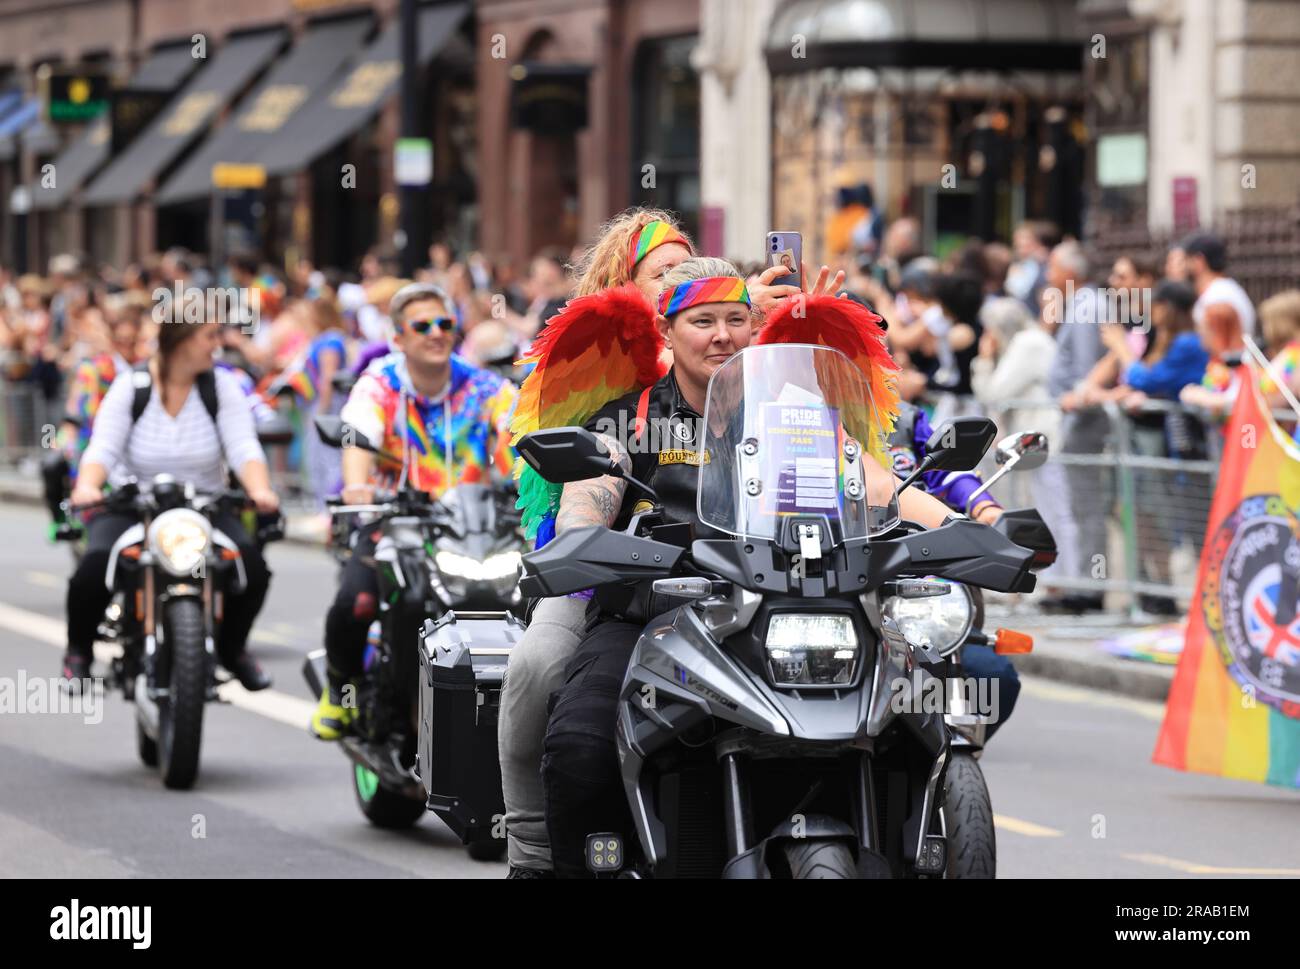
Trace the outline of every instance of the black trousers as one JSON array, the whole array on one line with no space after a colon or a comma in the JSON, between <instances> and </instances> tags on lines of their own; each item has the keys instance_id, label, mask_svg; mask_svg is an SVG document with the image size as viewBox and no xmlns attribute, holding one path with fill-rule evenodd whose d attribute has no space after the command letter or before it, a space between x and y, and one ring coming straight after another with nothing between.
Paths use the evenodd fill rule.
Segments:
<instances>
[{"instance_id":1,"label":"black trousers","mask_svg":"<svg viewBox=\"0 0 1300 969\"><path fill-rule=\"evenodd\" d=\"M547 828L557 877L590 877L585 864L586 838L591 833L618 832L626 840L633 836L633 824L620 777L615 740L618 695L634 648L644 626L604 620L592 628L566 667L564 685L552 695L542 764Z\"/></svg>"},{"instance_id":2,"label":"black trousers","mask_svg":"<svg viewBox=\"0 0 1300 969\"><path fill-rule=\"evenodd\" d=\"M86 552L69 582L66 607L68 624L68 648L70 653L90 659L99 623L112 597L112 592L105 584L111 547L127 529L138 522L138 518L130 514L98 513L88 522ZM223 512L213 518L213 525L235 542L240 551L247 584L242 592L226 591L222 623L217 645L219 660L227 666L244 652L248 636L265 600L270 578L270 572L260 551L235 515Z\"/></svg>"},{"instance_id":3,"label":"black trousers","mask_svg":"<svg viewBox=\"0 0 1300 969\"><path fill-rule=\"evenodd\" d=\"M367 530L357 536L352 554L341 570L338 590L326 617L325 644L329 673L336 687L361 673L368 629L378 614L379 590L374 558L378 530Z\"/></svg>"}]
</instances>

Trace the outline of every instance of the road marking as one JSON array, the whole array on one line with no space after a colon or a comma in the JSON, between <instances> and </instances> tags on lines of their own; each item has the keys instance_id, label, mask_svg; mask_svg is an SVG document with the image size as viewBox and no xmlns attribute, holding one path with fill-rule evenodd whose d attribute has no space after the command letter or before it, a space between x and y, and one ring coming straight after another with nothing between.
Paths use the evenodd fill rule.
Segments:
<instances>
[{"instance_id":1,"label":"road marking","mask_svg":"<svg viewBox=\"0 0 1300 969\"><path fill-rule=\"evenodd\" d=\"M1155 854L1141 853L1143 854L1122 854L1125 859L1147 864L1169 868L1189 874L1295 877L1300 876L1300 869L1289 868L1218 867L1191 862Z\"/></svg>"},{"instance_id":2,"label":"road marking","mask_svg":"<svg viewBox=\"0 0 1300 969\"><path fill-rule=\"evenodd\" d=\"M1149 720L1159 722L1164 718L1164 703L1110 694L1090 689L1067 686L1056 682L1033 676L1021 676L1022 693L1041 699L1070 703L1122 709Z\"/></svg>"},{"instance_id":3,"label":"road marking","mask_svg":"<svg viewBox=\"0 0 1300 969\"><path fill-rule=\"evenodd\" d=\"M1029 837L1064 837L1064 832L1019 819L1003 815L995 814L993 819L995 828Z\"/></svg>"},{"instance_id":4,"label":"road marking","mask_svg":"<svg viewBox=\"0 0 1300 969\"><path fill-rule=\"evenodd\" d=\"M255 629L249 636L250 641L278 647L292 647L298 645L298 640L273 631L264 629Z\"/></svg>"},{"instance_id":5,"label":"road marking","mask_svg":"<svg viewBox=\"0 0 1300 969\"><path fill-rule=\"evenodd\" d=\"M233 706L300 729L306 728L317 705L308 700L270 689L253 693L246 690L235 680L221 686L218 692L220 697ZM66 628L64 622L14 607L0 602L0 626L39 642L63 650L66 646ZM110 662L119 652L116 648L100 643L95 646L95 658L104 663Z\"/></svg>"},{"instance_id":6,"label":"road marking","mask_svg":"<svg viewBox=\"0 0 1300 969\"><path fill-rule=\"evenodd\" d=\"M67 581L66 579L51 573L37 570L28 570L24 575L26 579L30 584L47 588L59 588L66 587Z\"/></svg>"}]
</instances>

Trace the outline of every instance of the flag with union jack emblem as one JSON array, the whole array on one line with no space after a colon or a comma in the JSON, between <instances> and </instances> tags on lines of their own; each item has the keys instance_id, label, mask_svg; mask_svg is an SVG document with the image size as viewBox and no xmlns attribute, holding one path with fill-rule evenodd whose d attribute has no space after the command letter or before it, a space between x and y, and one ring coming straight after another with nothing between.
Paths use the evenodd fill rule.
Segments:
<instances>
[{"instance_id":1,"label":"flag with union jack emblem","mask_svg":"<svg viewBox=\"0 0 1300 969\"><path fill-rule=\"evenodd\" d=\"M1225 433L1224 450L1185 638L1154 756L1155 762L1182 770L1213 774L1300 788L1300 524L1300 450L1274 421L1255 391L1256 379L1245 379Z\"/></svg>"}]
</instances>

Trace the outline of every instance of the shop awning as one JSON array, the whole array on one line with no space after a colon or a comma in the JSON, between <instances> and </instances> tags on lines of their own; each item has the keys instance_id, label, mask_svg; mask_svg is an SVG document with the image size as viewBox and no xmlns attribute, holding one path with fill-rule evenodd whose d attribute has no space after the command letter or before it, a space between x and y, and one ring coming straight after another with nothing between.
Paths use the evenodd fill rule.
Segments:
<instances>
[{"instance_id":1,"label":"shop awning","mask_svg":"<svg viewBox=\"0 0 1300 969\"><path fill-rule=\"evenodd\" d=\"M20 90L11 89L0 92L0 125L9 114L20 106L23 100L23 96Z\"/></svg>"},{"instance_id":2,"label":"shop awning","mask_svg":"<svg viewBox=\"0 0 1300 969\"><path fill-rule=\"evenodd\" d=\"M284 126L258 156L246 160L261 164L269 175L281 175L300 170L364 126L374 117L397 88L401 77L400 24L396 19L363 51L336 83L308 103L301 113ZM467 3L449 3L423 7L420 11L417 53L421 66L429 63L450 39L469 11Z\"/></svg>"},{"instance_id":3,"label":"shop awning","mask_svg":"<svg viewBox=\"0 0 1300 969\"><path fill-rule=\"evenodd\" d=\"M155 196L156 204L170 204L208 195L211 190L212 167L219 163L245 163L254 160L262 150L270 146L315 92L327 87L339 73L345 61L357 54L373 25L372 18L365 16L316 23L310 26L298 44L271 69L255 91L243 100L233 120L214 132L180 167Z\"/></svg>"},{"instance_id":4,"label":"shop awning","mask_svg":"<svg viewBox=\"0 0 1300 969\"><path fill-rule=\"evenodd\" d=\"M1080 24L1074 0L926 0L796 0L779 8L771 23L765 47L769 69L776 76L825 68L936 67L955 69L1080 71L1082 47L1086 34Z\"/></svg>"},{"instance_id":5,"label":"shop awning","mask_svg":"<svg viewBox=\"0 0 1300 969\"><path fill-rule=\"evenodd\" d=\"M92 183L81 199L84 205L109 205L132 200L207 129L213 118L280 50L287 36L282 29L231 36L173 99L161 113Z\"/></svg>"},{"instance_id":6,"label":"shop awning","mask_svg":"<svg viewBox=\"0 0 1300 969\"><path fill-rule=\"evenodd\" d=\"M40 101L34 98L29 98L19 104L0 119L0 161L8 161L16 155L18 150L18 136L29 126L37 122L40 115Z\"/></svg>"},{"instance_id":7,"label":"shop awning","mask_svg":"<svg viewBox=\"0 0 1300 969\"><path fill-rule=\"evenodd\" d=\"M107 161L111 153L111 119L106 115L90 123L55 160L55 181L53 186L43 187L39 180L31 188L34 209L50 209L59 207ZM156 48L139 67L126 86L134 90L175 89L196 66L190 43Z\"/></svg>"}]
</instances>

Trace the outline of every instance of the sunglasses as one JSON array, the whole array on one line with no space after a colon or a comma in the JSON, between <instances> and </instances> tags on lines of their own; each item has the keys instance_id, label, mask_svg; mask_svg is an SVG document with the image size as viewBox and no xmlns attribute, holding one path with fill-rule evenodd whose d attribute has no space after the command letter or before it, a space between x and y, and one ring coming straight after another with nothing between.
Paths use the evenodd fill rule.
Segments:
<instances>
[{"instance_id":1,"label":"sunglasses","mask_svg":"<svg viewBox=\"0 0 1300 969\"><path fill-rule=\"evenodd\" d=\"M411 321L405 325L407 329L419 335L428 335L435 327L444 332L452 332L456 327L456 321L449 317L435 317L437 318Z\"/></svg>"}]
</instances>

